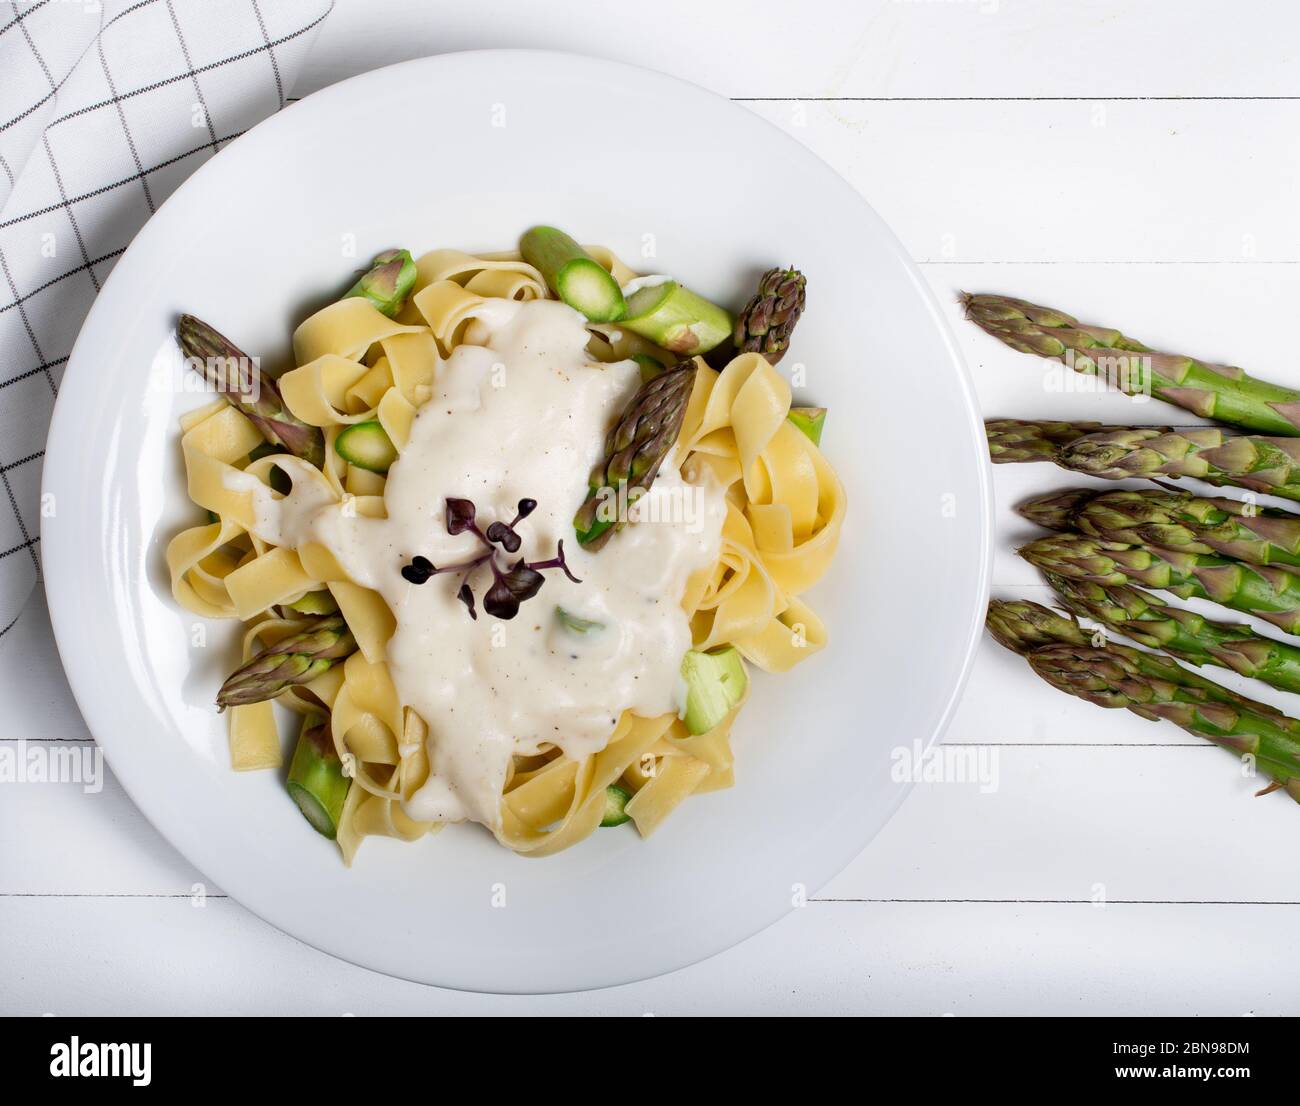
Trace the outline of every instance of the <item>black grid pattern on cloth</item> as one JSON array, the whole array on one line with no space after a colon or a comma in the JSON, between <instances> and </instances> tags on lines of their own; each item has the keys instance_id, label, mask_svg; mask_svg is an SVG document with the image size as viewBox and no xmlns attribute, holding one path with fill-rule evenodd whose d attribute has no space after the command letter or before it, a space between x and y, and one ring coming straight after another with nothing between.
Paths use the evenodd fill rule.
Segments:
<instances>
[{"instance_id":1,"label":"black grid pattern on cloth","mask_svg":"<svg viewBox=\"0 0 1300 1106\"><path fill-rule=\"evenodd\" d=\"M40 573L40 477L48 422L74 339L107 274L153 211L193 170L256 122L283 107L314 30L328 15L334 0L34 0L0 13L0 210L0 638L10 630Z\"/></svg>"}]
</instances>

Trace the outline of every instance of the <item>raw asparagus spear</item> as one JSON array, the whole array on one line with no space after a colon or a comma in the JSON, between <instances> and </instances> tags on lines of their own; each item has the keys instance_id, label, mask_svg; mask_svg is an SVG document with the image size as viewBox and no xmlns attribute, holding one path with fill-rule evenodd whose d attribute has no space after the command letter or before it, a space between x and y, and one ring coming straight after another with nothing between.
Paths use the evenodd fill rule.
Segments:
<instances>
[{"instance_id":1,"label":"raw asparagus spear","mask_svg":"<svg viewBox=\"0 0 1300 1106\"><path fill-rule=\"evenodd\" d=\"M1035 497L1018 505L1015 509L1023 517L1046 529L1062 532L1075 530L1074 517L1081 506L1101 494L1092 487L1062 490Z\"/></svg>"},{"instance_id":2,"label":"raw asparagus spear","mask_svg":"<svg viewBox=\"0 0 1300 1106\"><path fill-rule=\"evenodd\" d=\"M379 254L372 261L372 268L357 281L344 297L365 297L382 313L390 317L396 316L403 306L417 278L418 269L409 251L402 249L393 249Z\"/></svg>"},{"instance_id":3,"label":"raw asparagus spear","mask_svg":"<svg viewBox=\"0 0 1300 1106\"><path fill-rule=\"evenodd\" d=\"M328 716L312 714L305 717L289 770L286 787L307 820L319 833L332 840L336 838L339 822L351 781L345 774L331 737Z\"/></svg>"},{"instance_id":4,"label":"raw asparagus spear","mask_svg":"<svg viewBox=\"0 0 1300 1106\"><path fill-rule=\"evenodd\" d=\"M1300 392L1253 378L1240 368L1202 361L1185 356L1154 351L1142 343L1110 328L1081 324L1072 317L1054 309L999 295L962 293L967 318L1015 350L1058 359L1080 372L1101 375L1126 393L1150 395L1203 416L1231 425L1275 435L1300 436Z\"/></svg>"},{"instance_id":5,"label":"raw asparagus spear","mask_svg":"<svg viewBox=\"0 0 1300 1106\"><path fill-rule=\"evenodd\" d=\"M1061 466L1080 473L1110 479L1172 477L1192 477L1217 486L1235 486L1260 493L1300 500L1300 443L1293 438L1240 435L1218 428L1148 428L1121 429L1082 437L1062 447L1056 459Z\"/></svg>"},{"instance_id":6,"label":"raw asparagus spear","mask_svg":"<svg viewBox=\"0 0 1300 1106\"><path fill-rule=\"evenodd\" d=\"M676 355L689 356L707 353L733 335L733 320L727 311L669 279L662 283L641 287L629 295L626 303L627 311L621 322L623 326Z\"/></svg>"},{"instance_id":7,"label":"raw asparagus spear","mask_svg":"<svg viewBox=\"0 0 1300 1106\"><path fill-rule=\"evenodd\" d=\"M1077 534L1062 534L1033 541L1019 550L1021 556L1046 573L1108 585L1130 583L1168 591L1182 598L1203 598L1267 620L1291 633L1300 633L1300 575L1282 566L1250 566L1226 557L1104 541Z\"/></svg>"},{"instance_id":8,"label":"raw asparagus spear","mask_svg":"<svg viewBox=\"0 0 1300 1106\"><path fill-rule=\"evenodd\" d=\"M995 463L1013 463L1055 460L1059 448L1086 435L1120 429L1095 422L1076 422L1041 420L989 419L984 422L991 460Z\"/></svg>"},{"instance_id":9,"label":"raw asparagus spear","mask_svg":"<svg viewBox=\"0 0 1300 1106\"><path fill-rule=\"evenodd\" d=\"M218 692L217 703L221 708L264 701L273 698L289 687L307 683L356 651L358 644L341 616L333 615L316 619L304 630L285 638L255 655L228 678Z\"/></svg>"},{"instance_id":10,"label":"raw asparagus spear","mask_svg":"<svg viewBox=\"0 0 1300 1106\"><path fill-rule=\"evenodd\" d=\"M804 309L806 300L806 279L802 273L792 268L773 268L763 274L757 291L737 318L733 338L737 352L758 352L774 366L784 355L788 347L790 336Z\"/></svg>"},{"instance_id":11,"label":"raw asparagus spear","mask_svg":"<svg viewBox=\"0 0 1300 1106\"><path fill-rule=\"evenodd\" d=\"M612 322L623 318L626 307L623 295L616 280L570 236L554 227L536 226L521 237L520 250L523 258L541 272L548 286L562 301L580 312L593 322Z\"/></svg>"},{"instance_id":12,"label":"raw asparagus spear","mask_svg":"<svg viewBox=\"0 0 1300 1106\"><path fill-rule=\"evenodd\" d=\"M1198 666L1208 664L1223 667L1290 692L1300 692L1300 646L1272 640L1239 624L1216 622L1192 611L1169 606L1155 596L1127 585L1106 585L1049 575L1048 580L1070 613L1093 620L1147 647L1158 649Z\"/></svg>"},{"instance_id":13,"label":"raw asparagus spear","mask_svg":"<svg viewBox=\"0 0 1300 1106\"><path fill-rule=\"evenodd\" d=\"M579 543L591 550L599 550L626 522L626 509L651 486L663 461L676 442L695 380L696 368L694 361L686 360L645 382L631 400L606 440L604 457L590 475L588 496L574 518Z\"/></svg>"},{"instance_id":14,"label":"raw asparagus spear","mask_svg":"<svg viewBox=\"0 0 1300 1106\"><path fill-rule=\"evenodd\" d=\"M1160 489L1095 493L1085 489L1034 498L1016 508L1024 517L1056 530L1072 530L1107 541L1153 545L1186 552L1215 553L1252 564L1300 566L1300 516L1220 497L1201 497L1186 493Z\"/></svg>"},{"instance_id":15,"label":"raw asparagus spear","mask_svg":"<svg viewBox=\"0 0 1300 1106\"><path fill-rule=\"evenodd\" d=\"M986 616L986 627L995 640L1011 651L1026 654L1034 648L1056 643L1087 645L1094 639L1072 617L1063 615L1039 604L1027 601L990 600Z\"/></svg>"},{"instance_id":16,"label":"raw asparagus spear","mask_svg":"<svg viewBox=\"0 0 1300 1106\"><path fill-rule=\"evenodd\" d=\"M324 456L324 441L321 429L302 422L286 409L274 380L261 372L255 361L207 324L191 315L184 314L179 317L177 333L180 346L190 366L202 374L211 385L252 421L270 445L277 446L319 467Z\"/></svg>"},{"instance_id":17,"label":"raw asparagus spear","mask_svg":"<svg viewBox=\"0 0 1300 1106\"><path fill-rule=\"evenodd\" d=\"M1093 423L1022 422L1018 420L989 420L985 423L992 461L1052 461L1068 470L1107 479L1192 477L1217 486L1231 486L1285 498L1300 499L1300 442L1291 438L1248 435L1216 427L1099 427Z\"/></svg>"},{"instance_id":18,"label":"raw asparagus spear","mask_svg":"<svg viewBox=\"0 0 1300 1106\"><path fill-rule=\"evenodd\" d=\"M1042 637L1051 635L1051 620L1064 621L1036 604L991 602L988 623L1000 643L1025 656L1036 673L1056 688L1108 708L1126 708L1149 720L1164 718L1238 756L1251 755L1257 768L1275 781L1263 793L1281 788L1300 802L1300 723L1268 705L1252 701L1185 669L1169 658L1112 643L1099 646L1076 640L1068 629L1058 641L1043 644Z\"/></svg>"}]
</instances>

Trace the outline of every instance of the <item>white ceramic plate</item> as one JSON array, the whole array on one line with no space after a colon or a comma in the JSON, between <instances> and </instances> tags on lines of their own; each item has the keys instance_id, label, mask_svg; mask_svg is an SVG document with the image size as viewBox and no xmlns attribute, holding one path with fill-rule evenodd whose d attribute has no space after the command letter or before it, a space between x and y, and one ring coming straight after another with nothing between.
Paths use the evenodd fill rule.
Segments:
<instances>
[{"instance_id":1,"label":"white ceramic plate","mask_svg":"<svg viewBox=\"0 0 1300 1106\"><path fill-rule=\"evenodd\" d=\"M845 182L793 140L741 107L675 79L624 65L545 52L490 51L421 59L364 75L318 93L258 126L198 171L151 220L113 272L80 334L57 401L44 476L56 510L43 527L44 564L54 629L75 696L118 779L147 816L209 879L276 926L334 955L408 979L485 992L536 992L602 987L675 969L726 948L783 916L803 887L811 894L868 844L903 799L907 785L891 780L892 750L935 740L954 707L983 617L989 559L990 484L972 392L954 345L920 277L883 223ZM806 365L805 398L831 408L823 447L848 487L850 508L836 567L810 596L830 624L831 646L788 677L761 676L735 731L737 786L687 802L649 842L629 830L604 831L553 859L519 859L476 827L460 826L411 846L370 838L350 871L300 816L275 773L234 774L228 767L225 726L210 704L236 653L232 626L200 623L171 603L162 555L169 537L195 517L185 498L176 418L202 401L171 350L175 315L192 310L271 363L287 355L291 327L382 247L508 249L525 227L544 220L611 247L639 270L672 272L709 297L737 304L768 265L794 262L809 275L810 304L782 370Z\"/></svg>"}]
</instances>

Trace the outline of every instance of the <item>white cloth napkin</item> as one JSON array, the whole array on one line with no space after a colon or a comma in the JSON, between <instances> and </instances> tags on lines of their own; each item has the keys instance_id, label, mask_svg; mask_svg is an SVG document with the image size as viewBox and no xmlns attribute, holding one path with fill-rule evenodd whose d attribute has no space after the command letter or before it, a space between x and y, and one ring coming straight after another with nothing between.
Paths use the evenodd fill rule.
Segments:
<instances>
[{"instance_id":1,"label":"white cloth napkin","mask_svg":"<svg viewBox=\"0 0 1300 1106\"><path fill-rule=\"evenodd\" d=\"M105 277L150 215L180 183L225 144L284 104L317 28L332 8L332 0L40 0L18 4L0 3L0 643L15 622L39 575L40 473L50 414L72 343Z\"/></svg>"}]
</instances>

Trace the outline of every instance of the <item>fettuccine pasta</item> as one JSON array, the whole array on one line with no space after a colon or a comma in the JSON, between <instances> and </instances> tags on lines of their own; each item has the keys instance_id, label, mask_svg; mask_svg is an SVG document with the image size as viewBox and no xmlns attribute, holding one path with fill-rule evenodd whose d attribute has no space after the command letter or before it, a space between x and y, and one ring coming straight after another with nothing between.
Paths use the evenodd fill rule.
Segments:
<instances>
[{"instance_id":1,"label":"fettuccine pasta","mask_svg":"<svg viewBox=\"0 0 1300 1106\"><path fill-rule=\"evenodd\" d=\"M517 853L542 857L576 844L607 819L611 792L624 796L626 817L647 837L688 797L733 785L732 730L744 696L703 732L692 732L677 673L683 650L713 658L733 648L754 669L782 674L825 647L827 629L801 596L827 572L845 515L844 487L814 441L791 420L791 386L763 355L748 351L710 364L697 355L676 439L654 482L602 550L582 548L572 525L608 431L646 373L691 360L616 323L591 323L557 301L541 271L515 253L474 255L441 248L416 259L413 288L390 316L365 294L343 298L306 319L293 334L294 365L273 382L284 411L320 445L316 460L272 444L257 411L222 399L183 418L180 439L189 497L207 518L173 537L165 553L175 601L201 617L243 621L242 662L228 708L231 764L237 771L285 768L274 702L322 725L314 751L341 772L340 811L327 827L349 864L368 835L412 841L455 821L478 820ZM509 522L507 506L518 500L519 569L507 545L453 526L453 494L478 502L480 523ZM530 571L546 582L512 619L491 616L490 578L518 584ZM586 251L622 287L636 275L607 250ZM648 511L696 501L692 522L648 521ZM348 452L354 438L392 451L385 465ZM452 442L478 452L453 485ZM556 409L539 390L554 371L564 403ZM468 555L465 584L439 572ZM532 411L538 416L495 423L496 411ZM320 631L290 656L275 651ZM608 688L610 702L592 702L592 688Z\"/></svg>"}]
</instances>

